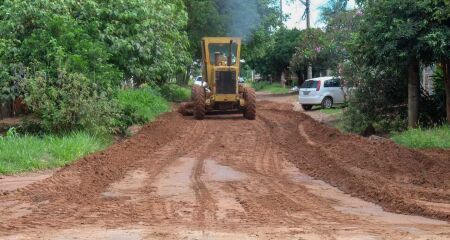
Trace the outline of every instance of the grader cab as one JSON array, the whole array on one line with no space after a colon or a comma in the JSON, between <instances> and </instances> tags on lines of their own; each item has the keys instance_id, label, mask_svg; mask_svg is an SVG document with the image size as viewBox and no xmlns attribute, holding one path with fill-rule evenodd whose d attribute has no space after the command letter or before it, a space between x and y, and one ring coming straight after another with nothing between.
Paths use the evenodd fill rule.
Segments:
<instances>
[{"instance_id":1,"label":"grader cab","mask_svg":"<svg viewBox=\"0 0 450 240\"><path fill-rule=\"evenodd\" d=\"M256 98L254 89L239 82L241 38L219 37L207 37L202 39L202 84L195 84L192 88L192 102L193 114L195 118L200 120L204 118L207 113L218 111L226 113L228 112L232 113L237 111L242 112L244 117L250 120L254 120L256 116Z\"/></svg>"}]
</instances>

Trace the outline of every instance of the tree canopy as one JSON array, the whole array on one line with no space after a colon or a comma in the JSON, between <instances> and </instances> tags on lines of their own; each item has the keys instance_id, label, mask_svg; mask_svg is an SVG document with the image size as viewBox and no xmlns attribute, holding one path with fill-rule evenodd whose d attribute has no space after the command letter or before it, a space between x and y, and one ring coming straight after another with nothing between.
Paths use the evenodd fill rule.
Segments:
<instances>
[{"instance_id":1,"label":"tree canopy","mask_svg":"<svg viewBox=\"0 0 450 240\"><path fill-rule=\"evenodd\" d=\"M40 119L41 127L46 131L62 131L80 128L86 128L94 124L110 129L114 122L118 113L117 107L112 99L114 91L119 88L123 81L131 80L137 83L161 84L168 81L173 75L182 70L190 61L188 49L188 38L185 30L187 23L187 15L182 0L144 0L112 1L88 0L84 1L62 0L4 0L0 6L0 82L2 101L12 101L19 97L25 100L30 109Z\"/></svg>"}]
</instances>

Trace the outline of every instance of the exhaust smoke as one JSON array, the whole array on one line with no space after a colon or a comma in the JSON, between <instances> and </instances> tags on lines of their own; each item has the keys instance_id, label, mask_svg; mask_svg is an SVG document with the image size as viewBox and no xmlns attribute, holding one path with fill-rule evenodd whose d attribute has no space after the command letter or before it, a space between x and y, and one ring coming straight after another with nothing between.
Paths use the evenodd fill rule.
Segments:
<instances>
[{"instance_id":1,"label":"exhaust smoke","mask_svg":"<svg viewBox=\"0 0 450 240\"><path fill-rule=\"evenodd\" d=\"M216 2L220 15L224 17L224 21L226 22L226 31L229 36L236 37L240 37L246 40L251 36L251 32L258 27L260 23L261 17L258 11L259 7L258 0L216 0Z\"/></svg>"}]
</instances>

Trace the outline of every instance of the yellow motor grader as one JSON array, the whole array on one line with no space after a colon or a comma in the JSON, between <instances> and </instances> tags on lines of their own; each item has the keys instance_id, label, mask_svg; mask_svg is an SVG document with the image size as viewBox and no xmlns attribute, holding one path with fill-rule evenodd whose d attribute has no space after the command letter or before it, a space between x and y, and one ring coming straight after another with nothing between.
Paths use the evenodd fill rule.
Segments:
<instances>
[{"instance_id":1,"label":"yellow motor grader","mask_svg":"<svg viewBox=\"0 0 450 240\"><path fill-rule=\"evenodd\" d=\"M244 117L250 120L254 120L256 116L256 97L254 89L239 82L241 39L228 37L206 37L202 39L202 81L193 85L191 103L189 103L192 112L195 118L200 120L204 119L206 114L216 111L227 113L228 112L232 113L238 111L242 112Z\"/></svg>"}]
</instances>

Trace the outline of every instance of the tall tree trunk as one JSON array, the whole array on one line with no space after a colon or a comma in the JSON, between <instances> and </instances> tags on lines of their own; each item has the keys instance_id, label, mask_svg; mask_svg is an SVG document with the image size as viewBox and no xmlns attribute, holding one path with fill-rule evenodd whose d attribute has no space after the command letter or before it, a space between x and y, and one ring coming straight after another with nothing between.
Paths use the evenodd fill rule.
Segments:
<instances>
[{"instance_id":1,"label":"tall tree trunk","mask_svg":"<svg viewBox=\"0 0 450 240\"><path fill-rule=\"evenodd\" d=\"M309 79L313 78L313 70L312 65L308 65L307 70L307 79Z\"/></svg>"},{"instance_id":2,"label":"tall tree trunk","mask_svg":"<svg viewBox=\"0 0 450 240\"><path fill-rule=\"evenodd\" d=\"M442 66L444 79L444 83L446 95L446 108L447 118L447 122L450 123L450 60L448 59L444 59L446 60L442 61Z\"/></svg>"},{"instance_id":3,"label":"tall tree trunk","mask_svg":"<svg viewBox=\"0 0 450 240\"><path fill-rule=\"evenodd\" d=\"M419 69L419 62L415 59L411 61L408 67L408 126L411 128L417 128L418 124L418 120L419 112L418 114L419 106L419 92L420 88Z\"/></svg>"}]
</instances>

